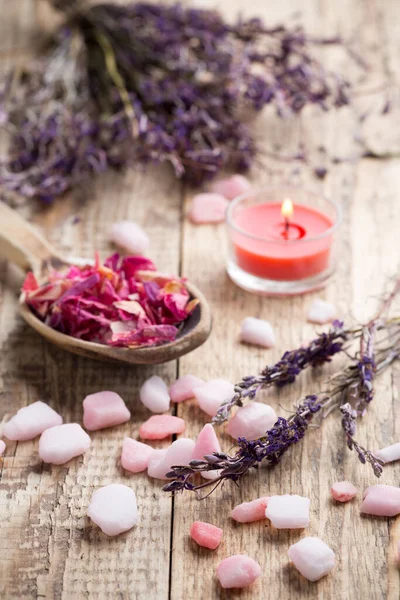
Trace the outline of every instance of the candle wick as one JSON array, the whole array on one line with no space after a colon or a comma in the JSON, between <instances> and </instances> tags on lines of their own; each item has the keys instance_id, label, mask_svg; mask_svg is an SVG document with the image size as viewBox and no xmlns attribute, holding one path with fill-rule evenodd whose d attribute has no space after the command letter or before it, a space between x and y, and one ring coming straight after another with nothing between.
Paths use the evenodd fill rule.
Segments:
<instances>
[{"instance_id":1,"label":"candle wick","mask_svg":"<svg viewBox=\"0 0 400 600\"><path fill-rule=\"evenodd\" d=\"M289 220L286 216L285 219L285 226L284 233L286 240L289 236L289 229L290 225Z\"/></svg>"}]
</instances>

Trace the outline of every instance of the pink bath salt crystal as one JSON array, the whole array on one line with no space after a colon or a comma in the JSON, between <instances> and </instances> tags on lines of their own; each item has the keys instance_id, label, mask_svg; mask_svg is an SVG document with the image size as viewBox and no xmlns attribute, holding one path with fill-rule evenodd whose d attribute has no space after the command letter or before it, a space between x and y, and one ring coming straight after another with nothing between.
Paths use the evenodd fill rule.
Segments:
<instances>
[{"instance_id":1,"label":"pink bath salt crystal","mask_svg":"<svg viewBox=\"0 0 400 600\"><path fill-rule=\"evenodd\" d=\"M117 393L110 391L102 391L87 396L83 402L83 422L84 426L87 430L92 431L114 426L124 423L129 420L131 415L122 398Z\"/></svg>"},{"instance_id":2,"label":"pink bath salt crystal","mask_svg":"<svg viewBox=\"0 0 400 600\"><path fill-rule=\"evenodd\" d=\"M165 476L166 471L165 462L165 458L167 453L167 449L155 449L149 458L148 463L147 472L150 477L160 479L167 479Z\"/></svg>"},{"instance_id":3,"label":"pink bath salt crystal","mask_svg":"<svg viewBox=\"0 0 400 600\"><path fill-rule=\"evenodd\" d=\"M173 435L183 433L185 429L185 423L183 419L172 415L154 415L141 425L139 431L139 435L142 439L157 440L163 439Z\"/></svg>"},{"instance_id":4,"label":"pink bath salt crystal","mask_svg":"<svg viewBox=\"0 0 400 600\"><path fill-rule=\"evenodd\" d=\"M261 574L261 567L255 560L245 555L233 555L221 561L217 568L217 576L223 588L243 588L252 584Z\"/></svg>"},{"instance_id":5,"label":"pink bath salt crystal","mask_svg":"<svg viewBox=\"0 0 400 600\"><path fill-rule=\"evenodd\" d=\"M6 445L4 441L2 440L0 440L0 456L2 456L3 455L6 448Z\"/></svg>"},{"instance_id":6,"label":"pink bath salt crystal","mask_svg":"<svg viewBox=\"0 0 400 600\"><path fill-rule=\"evenodd\" d=\"M241 322L240 340L246 343L263 347L268 348L274 347L276 343L275 334L271 324L267 321L252 317L247 317Z\"/></svg>"},{"instance_id":7,"label":"pink bath salt crystal","mask_svg":"<svg viewBox=\"0 0 400 600\"><path fill-rule=\"evenodd\" d=\"M347 481L343 481L339 482L336 482L332 485L331 490L331 494L334 499L339 502L346 502L352 499L356 496L357 492L357 488L351 483Z\"/></svg>"},{"instance_id":8,"label":"pink bath salt crystal","mask_svg":"<svg viewBox=\"0 0 400 600\"><path fill-rule=\"evenodd\" d=\"M15 441L23 441L30 440L41 434L47 429L62 424L63 420L58 413L45 403L41 401L38 401L20 409L3 427L3 435L10 440Z\"/></svg>"},{"instance_id":9,"label":"pink bath salt crystal","mask_svg":"<svg viewBox=\"0 0 400 600\"><path fill-rule=\"evenodd\" d=\"M152 376L140 387L139 395L141 402L151 411L155 413L161 413L169 410L170 404L170 398L167 385L165 383L159 376Z\"/></svg>"},{"instance_id":10,"label":"pink bath salt crystal","mask_svg":"<svg viewBox=\"0 0 400 600\"><path fill-rule=\"evenodd\" d=\"M329 573L334 568L335 562L335 554L327 544L317 537L306 537L291 546L288 551L289 558L293 563L296 568L304 577L310 581L317 581Z\"/></svg>"},{"instance_id":11,"label":"pink bath salt crystal","mask_svg":"<svg viewBox=\"0 0 400 600\"><path fill-rule=\"evenodd\" d=\"M110 240L115 244L125 249L131 253L141 255L146 253L149 247L150 243L149 237L141 227L136 222L125 220L113 224L110 231Z\"/></svg>"},{"instance_id":12,"label":"pink bath salt crystal","mask_svg":"<svg viewBox=\"0 0 400 600\"><path fill-rule=\"evenodd\" d=\"M213 525L206 522L199 521L195 521L192 525L190 531L190 536L198 545L209 549L214 550L218 547L220 543L222 538L223 530L218 527Z\"/></svg>"},{"instance_id":13,"label":"pink bath salt crystal","mask_svg":"<svg viewBox=\"0 0 400 600\"><path fill-rule=\"evenodd\" d=\"M367 488L366 493L360 508L361 513L373 515L377 516L392 517L400 514L400 488L386 485L378 485Z\"/></svg>"},{"instance_id":14,"label":"pink bath salt crystal","mask_svg":"<svg viewBox=\"0 0 400 600\"><path fill-rule=\"evenodd\" d=\"M226 209L229 203L222 195L214 193L201 193L193 197L189 213L190 220L195 224L205 224L220 223L224 221Z\"/></svg>"},{"instance_id":15,"label":"pink bath salt crystal","mask_svg":"<svg viewBox=\"0 0 400 600\"><path fill-rule=\"evenodd\" d=\"M234 507L231 513L231 517L236 521L241 523L245 523L252 522L264 519L268 501L268 497L262 497L249 502L245 502Z\"/></svg>"},{"instance_id":16,"label":"pink bath salt crystal","mask_svg":"<svg viewBox=\"0 0 400 600\"><path fill-rule=\"evenodd\" d=\"M111 484L100 488L93 493L87 514L92 520L107 536L115 536L130 529L135 526L138 520L138 516L136 496L133 490L125 485L121 484Z\"/></svg>"},{"instance_id":17,"label":"pink bath salt crystal","mask_svg":"<svg viewBox=\"0 0 400 600\"><path fill-rule=\"evenodd\" d=\"M374 456L379 459L383 461L384 463L388 463L396 461L400 459L400 442L399 442L374 452Z\"/></svg>"},{"instance_id":18,"label":"pink bath salt crystal","mask_svg":"<svg viewBox=\"0 0 400 600\"><path fill-rule=\"evenodd\" d=\"M172 402L179 403L194 397L194 393L193 392L194 388L204 384L204 381L193 375L189 374L179 378L170 386L169 391L170 397Z\"/></svg>"},{"instance_id":19,"label":"pink bath salt crystal","mask_svg":"<svg viewBox=\"0 0 400 600\"><path fill-rule=\"evenodd\" d=\"M209 422L203 428L198 435L192 457L194 459L203 459L207 455L211 455L215 452L221 452L220 444L214 428ZM206 479L215 479L219 476L220 470L201 471L201 476Z\"/></svg>"},{"instance_id":20,"label":"pink bath salt crystal","mask_svg":"<svg viewBox=\"0 0 400 600\"><path fill-rule=\"evenodd\" d=\"M251 402L248 404L239 408L235 415L229 420L226 430L233 438L245 437L249 440L254 440L263 436L265 432L272 428L277 420L277 416L275 410L269 405L258 402Z\"/></svg>"},{"instance_id":21,"label":"pink bath salt crystal","mask_svg":"<svg viewBox=\"0 0 400 600\"><path fill-rule=\"evenodd\" d=\"M147 469L150 457L154 451L153 447L128 437L123 440L121 459L121 464L124 469L133 473L138 473Z\"/></svg>"},{"instance_id":22,"label":"pink bath salt crystal","mask_svg":"<svg viewBox=\"0 0 400 600\"><path fill-rule=\"evenodd\" d=\"M251 184L247 178L239 174L235 174L227 178L219 180L215 182L210 186L210 190L215 193L220 194L226 198L226 199L231 200L250 190L251 188Z\"/></svg>"},{"instance_id":23,"label":"pink bath salt crystal","mask_svg":"<svg viewBox=\"0 0 400 600\"><path fill-rule=\"evenodd\" d=\"M59 465L64 464L73 458L82 454L90 447L91 441L89 436L78 423L71 423L53 427L44 431L41 436L39 442L39 456L44 462Z\"/></svg>"},{"instance_id":24,"label":"pink bath salt crystal","mask_svg":"<svg viewBox=\"0 0 400 600\"><path fill-rule=\"evenodd\" d=\"M198 387L194 388L193 392L198 402L200 408L210 416L214 416L218 411L221 405L234 397L234 385L227 381L222 379L216 379L207 382Z\"/></svg>"},{"instance_id":25,"label":"pink bath salt crystal","mask_svg":"<svg viewBox=\"0 0 400 600\"><path fill-rule=\"evenodd\" d=\"M269 496L265 516L270 520L272 525L278 529L298 529L308 527L310 520L309 512L310 510L310 499L296 495L282 495L278 496Z\"/></svg>"},{"instance_id":26,"label":"pink bath salt crystal","mask_svg":"<svg viewBox=\"0 0 400 600\"><path fill-rule=\"evenodd\" d=\"M195 442L188 438L181 438L174 441L171 445L167 450L165 458L165 464L166 468L165 473L171 470L172 466L177 466L188 465L193 457L193 453L195 446Z\"/></svg>"},{"instance_id":27,"label":"pink bath salt crystal","mask_svg":"<svg viewBox=\"0 0 400 600\"><path fill-rule=\"evenodd\" d=\"M335 319L337 315L337 311L336 307L332 304L323 300L319 299L315 299L310 308L308 313L307 320L312 323L319 324L323 324L331 322Z\"/></svg>"}]
</instances>

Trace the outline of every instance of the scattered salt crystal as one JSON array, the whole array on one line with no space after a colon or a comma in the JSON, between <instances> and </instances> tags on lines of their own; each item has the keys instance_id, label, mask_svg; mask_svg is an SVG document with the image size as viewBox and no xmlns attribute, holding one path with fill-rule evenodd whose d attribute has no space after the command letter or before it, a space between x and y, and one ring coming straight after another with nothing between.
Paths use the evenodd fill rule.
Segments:
<instances>
[{"instance_id":1,"label":"scattered salt crystal","mask_svg":"<svg viewBox=\"0 0 400 600\"><path fill-rule=\"evenodd\" d=\"M193 197L189 213L189 217L192 222L196 224L219 223L224 221L226 209L228 205L228 200L221 195L214 193L201 193Z\"/></svg>"},{"instance_id":2,"label":"scattered salt crystal","mask_svg":"<svg viewBox=\"0 0 400 600\"><path fill-rule=\"evenodd\" d=\"M221 561L217 568L217 576L223 588L242 588L252 584L261 574L261 567L255 560L245 555L233 555Z\"/></svg>"},{"instance_id":3,"label":"scattered salt crystal","mask_svg":"<svg viewBox=\"0 0 400 600\"><path fill-rule=\"evenodd\" d=\"M84 453L90 446L91 441L89 436L82 428L79 424L73 423L56 426L45 430L42 434L39 441L39 456L44 462L59 465L66 463L71 459Z\"/></svg>"},{"instance_id":4,"label":"scattered salt crystal","mask_svg":"<svg viewBox=\"0 0 400 600\"><path fill-rule=\"evenodd\" d=\"M172 415L154 415L141 425L139 431L139 435L142 439L159 440L177 434L183 433L185 429L185 423L183 419Z\"/></svg>"},{"instance_id":5,"label":"scattered salt crystal","mask_svg":"<svg viewBox=\"0 0 400 600\"><path fill-rule=\"evenodd\" d=\"M226 431L234 438L245 437L250 440L254 440L259 438L277 422L277 416L275 411L271 406L258 402L252 402L239 408L235 415L231 418L227 426Z\"/></svg>"},{"instance_id":6,"label":"scattered salt crystal","mask_svg":"<svg viewBox=\"0 0 400 600\"><path fill-rule=\"evenodd\" d=\"M203 459L205 455L210 455L216 452L221 452L221 447L213 426L209 423L207 423L200 432L196 441L192 459ZM203 471L201 474L204 479L216 479L219 475L219 470L212 470L208 471Z\"/></svg>"},{"instance_id":7,"label":"scattered salt crystal","mask_svg":"<svg viewBox=\"0 0 400 600\"><path fill-rule=\"evenodd\" d=\"M385 463L393 462L400 459L400 442L399 442L374 452L375 457L381 460Z\"/></svg>"},{"instance_id":8,"label":"scattered salt crystal","mask_svg":"<svg viewBox=\"0 0 400 600\"><path fill-rule=\"evenodd\" d=\"M352 499L356 496L357 492L357 488L351 483L347 481L342 481L340 482L336 482L332 485L331 490L331 494L333 498L337 501L342 502L346 502Z\"/></svg>"},{"instance_id":9,"label":"scattered salt crystal","mask_svg":"<svg viewBox=\"0 0 400 600\"><path fill-rule=\"evenodd\" d=\"M194 447L194 441L187 438L180 438L174 442L166 450L154 450L149 459L148 466L148 475L155 478L162 479L168 479L164 476L170 471L172 466L188 465L192 458Z\"/></svg>"},{"instance_id":10,"label":"scattered salt crystal","mask_svg":"<svg viewBox=\"0 0 400 600\"><path fill-rule=\"evenodd\" d=\"M125 220L125 221L116 222L112 225L110 233L110 240L117 245L124 248L133 254L138 254L140 255L145 254L149 247L150 243L149 237L141 227L134 222Z\"/></svg>"},{"instance_id":11,"label":"scattered salt crystal","mask_svg":"<svg viewBox=\"0 0 400 600\"><path fill-rule=\"evenodd\" d=\"M387 485L377 485L371 486L365 491L363 501L360 508L361 513L373 515L377 516L392 517L400 514L400 488Z\"/></svg>"},{"instance_id":12,"label":"scattered salt crystal","mask_svg":"<svg viewBox=\"0 0 400 600\"><path fill-rule=\"evenodd\" d=\"M248 179L241 175L235 174L230 177L216 181L209 187L212 192L220 194L226 198L226 199L231 200L244 193L251 189L251 185Z\"/></svg>"},{"instance_id":13,"label":"scattered salt crystal","mask_svg":"<svg viewBox=\"0 0 400 600\"><path fill-rule=\"evenodd\" d=\"M297 569L304 577L310 581L317 581L329 573L333 568L335 564L335 554L327 544L317 537L306 537L291 546L288 551L289 558Z\"/></svg>"},{"instance_id":14,"label":"scattered salt crystal","mask_svg":"<svg viewBox=\"0 0 400 600\"><path fill-rule=\"evenodd\" d=\"M150 457L154 451L153 447L128 437L123 440L121 459L121 464L124 469L133 473L141 472L147 469Z\"/></svg>"},{"instance_id":15,"label":"scattered salt crystal","mask_svg":"<svg viewBox=\"0 0 400 600\"><path fill-rule=\"evenodd\" d=\"M47 429L62 424L63 420L61 416L49 406L42 401L38 401L20 409L3 427L3 435L10 440L15 441L24 441L32 439L41 434Z\"/></svg>"},{"instance_id":16,"label":"scattered salt crystal","mask_svg":"<svg viewBox=\"0 0 400 600\"><path fill-rule=\"evenodd\" d=\"M160 413L167 411L170 406L170 398L167 386L163 380L158 376L152 376L140 387L139 396L141 401L151 412Z\"/></svg>"},{"instance_id":17,"label":"scattered salt crystal","mask_svg":"<svg viewBox=\"0 0 400 600\"><path fill-rule=\"evenodd\" d=\"M245 523L252 522L260 520L265 519L265 515L268 501L268 497L262 497L249 502L245 502L234 507L231 513L231 517L236 521L241 523Z\"/></svg>"},{"instance_id":18,"label":"scattered salt crystal","mask_svg":"<svg viewBox=\"0 0 400 600\"><path fill-rule=\"evenodd\" d=\"M6 445L4 441L2 440L0 440L0 456L2 456L3 455L6 448Z\"/></svg>"},{"instance_id":19,"label":"scattered salt crystal","mask_svg":"<svg viewBox=\"0 0 400 600\"><path fill-rule=\"evenodd\" d=\"M87 430L92 431L114 426L124 423L129 420L131 415L122 398L117 393L110 391L102 391L87 396L83 402L83 422L84 426Z\"/></svg>"},{"instance_id":20,"label":"scattered salt crystal","mask_svg":"<svg viewBox=\"0 0 400 600\"><path fill-rule=\"evenodd\" d=\"M241 324L240 340L247 343L268 348L275 346L276 342L274 331L271 324L267 321L252 317L246 317Z\"/></svg>"},{"instance_id":21,"label":"scattered salt crystal","mask_svg":"<svg viewBox=\"0 0 400 600\"><path fill-rule=\"evenodd\" d=\"M335 319L337 315L337 311L336 307L332 304L323 300L319 299L315 299L312 304L309 310L307 318L308 321L314 323L319 324L323 324L331 322Z\"/></svg>"},{"instance_id":22,"label":"scattered salt crystal","mask_svg":"<svg viewBox=\"0 0 400 600\"><path fill-rule=\"evenodd\" d=\"M234 395L234 385L227 381L222 379L216 379L207 382L198 387L193 390L195 396L201 409L209 415L214 416L218 411L218 410L223 403L231 399Z\"/></svg>"},{"instance_id":23,"label":"scattered salt crystal","mask_svg":"<svg viewBox=\"0 0 400 600\"><path fill-rule=\"evenodd\" d=\"M190 531L190 536L199 546L205 547L209 549L214 550L218 547L220 543L222 538L223 530L218 527L208 523L200 521L195 521L192 525Z\"/></svg>"},{"instance_id":24,"label":"scattered salt crystal","mask_svg":"<svg viewBox=\"0 0 400 600\"><path fill-rule=\"evenodd\" d=\"M279 496L273 496L269 497L265 514L266 517L271 520L271 524L278 529L296 529L303 528L309 525L310 517L309 518L310 503L310 499L296 495L281 495Z\"/></svg>"},{"instance_id":25,"label":"scattered salt crystal","mask_svg":"<svg viewBox=\"0 0 400 600\"><path fill-rule=\"evenodd\" d=\"M107 536L115 536L132 528L138 522L138 516L136 496L132 489L122 484L111 484L100 488L93 493L87 514L92 520Z\"/></svg>"},{"instance_id":26,"label":"scattered salt crystal","mask_svg":"<svg viewBox=\"0 0 400 600\"><path fill-rule=\"evenodd\" d=\"M194 397L193 389L205 383L204 381L193 375L189 374L178 378L170 387L169 391L170 397L172 402L179 403Z\"/></svg>"},{"instance_id":27,"label":"scattered salt crystal","mask_svg":"<svg viewBox=\"0 0 400 600\"><path fill-rule=\"evenodd\" d=\"M155 449L149 458L147 470L148 476L159 479L166 479L165 474L167 472L165 468L165 460L167 449Z\"/></svg>"}]
</instances>

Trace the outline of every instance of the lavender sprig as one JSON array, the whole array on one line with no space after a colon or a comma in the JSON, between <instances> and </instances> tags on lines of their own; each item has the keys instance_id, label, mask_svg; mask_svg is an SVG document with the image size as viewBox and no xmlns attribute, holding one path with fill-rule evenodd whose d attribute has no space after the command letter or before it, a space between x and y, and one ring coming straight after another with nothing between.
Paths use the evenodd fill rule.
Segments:
<instances>
[{"instance_id":1,"label":"lavender sprig","mask_svg":"<svg viewBox=\"0 0 400 600\"><path fill-rule=\"evenodd\" d=\"M335 320L329 332L321 333L306 346L285 352L282 357L276 364L266 367L259 376L252 376L246 377L239 383L235 385L235 395L231 400L223 404L211 421L216 424L220 424L227 420L233 407L242 405L244 399L253 400L260 390L272 386L281 387L293 383L301 372L308 367L316 367L331 361L332 357L342 351L349 334L343 327L343 322Z\"/></svg>"},{"instance_id":2,"label":"lavender sprig","mask_svg":"<svg viewBox=\"0 0 400 600\"><path fill-rule=\"evenodd\" d=\"M354 438L356 430L356 419L359 412L355 411L348 402L339 407L342 415L342 427L345 432L347 441L347 445L350 450L355 450L359 459L362 464L370 463L376 477L380 477L382 473L384 462L374 456L372 452L366 449L357 442Z\"/></svg>"}]
</instances>

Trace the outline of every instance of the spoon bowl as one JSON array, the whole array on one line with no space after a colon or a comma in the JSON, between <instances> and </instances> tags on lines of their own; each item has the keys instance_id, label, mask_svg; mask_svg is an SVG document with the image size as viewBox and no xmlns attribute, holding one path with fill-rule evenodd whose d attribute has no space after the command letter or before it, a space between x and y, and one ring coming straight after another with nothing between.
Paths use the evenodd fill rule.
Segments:
<instances>
[{"instance_id":1,"label":"spoon bowl","mask_svg":"<svg viewBox=\"0 0 400 600\"><path fill-rule=\"evenodd\" d=\"M62 333L46 325L34 314L26 303L24 293L21 294L19 301L20 314L27 323L49 342L67 351L97 360L135 364L159 364L176 359L203 344L210 335L212 321L209 306L204 296L193 283L184 282L191 297L200 300L193 312L183 324L175 340L158 346L127 348L115 347L79 339ZM32 270L39 282L44 282L50 269L61 269L75 263L58 255L48 242L28 223L21 218L16 212L3 203L0 203L0 256L4 256L26 270ZM147 278L158 277L161 273L147 272ZM76 259L77 264L82 264L82 259Z\"/></svg>"}]
</instances>

